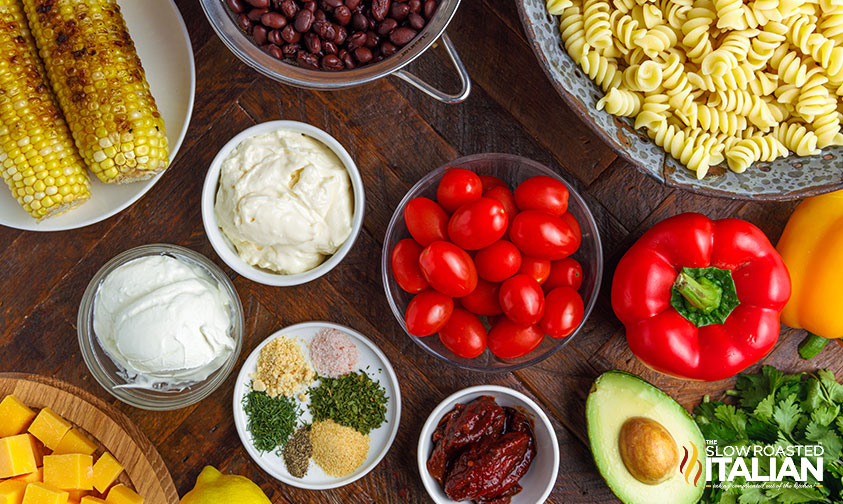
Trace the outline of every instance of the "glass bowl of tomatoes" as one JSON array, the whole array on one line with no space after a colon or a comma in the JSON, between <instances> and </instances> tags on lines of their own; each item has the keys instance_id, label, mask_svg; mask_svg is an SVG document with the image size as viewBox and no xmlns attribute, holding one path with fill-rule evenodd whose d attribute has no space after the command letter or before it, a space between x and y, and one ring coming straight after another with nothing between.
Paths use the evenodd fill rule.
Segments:
<instances>
[{"instance_id":1,"label":"glass bowl of tomatoes","mask_svg":"<svg viewBox=\"0 0 843 504\"><path fill-rule=\"evenodd\" d=\"M578 334L596 303L603 270L602 249L597 225L585 201L572 186L557 173L535 161L514 155L492 153L464 156L429 173L409 190L394 212L387 229L381 260L382 278L386 295L393 313L406 334L427 353L462 368L490 372L507 372L534 365L560 350Z\"/></svg>"}]
</instances>

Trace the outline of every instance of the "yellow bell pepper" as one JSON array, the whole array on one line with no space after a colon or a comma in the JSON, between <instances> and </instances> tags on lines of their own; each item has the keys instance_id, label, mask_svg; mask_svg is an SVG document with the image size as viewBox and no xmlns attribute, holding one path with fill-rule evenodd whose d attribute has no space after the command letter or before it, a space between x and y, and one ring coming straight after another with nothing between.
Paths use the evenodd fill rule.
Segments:
<instances>
[{"instance_id":1,"label":"yellow bell pepper","mask_svg":"<svg viewBox=\"0 0 843 504\"><path fill-rule=\"evenodd\" d=\"M811 334L800 346L799 353L805 359L811 358L821 351L829 339L843 338L843 297L840 293L840 287L843 283L843 191L838 191L804 200L795 210L785 228L777 247L790 272L792 283L792 295L781 315L782 322L793 328L804 328Z\"/></svg>"}]
</instances>

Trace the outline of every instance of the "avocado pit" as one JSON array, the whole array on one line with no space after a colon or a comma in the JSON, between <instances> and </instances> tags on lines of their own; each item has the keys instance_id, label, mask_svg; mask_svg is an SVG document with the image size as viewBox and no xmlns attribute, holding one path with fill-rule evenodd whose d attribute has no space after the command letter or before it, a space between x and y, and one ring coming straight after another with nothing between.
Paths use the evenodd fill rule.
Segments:
<instances>
[{"instance_id":1,"label":"avocado pit","mask_svg":"<svg viewBox=\"0 0 843 504\"><path fill-rule=\"evenodd\" d=\"M653 419L642 417L632 417L625 421L621 428L618 439L618 445L621 457L627 470L636 480L649 485L656 485L668 479L678 465L678 449L675 440L663 425Z\"/></svg>"}]
</instances>

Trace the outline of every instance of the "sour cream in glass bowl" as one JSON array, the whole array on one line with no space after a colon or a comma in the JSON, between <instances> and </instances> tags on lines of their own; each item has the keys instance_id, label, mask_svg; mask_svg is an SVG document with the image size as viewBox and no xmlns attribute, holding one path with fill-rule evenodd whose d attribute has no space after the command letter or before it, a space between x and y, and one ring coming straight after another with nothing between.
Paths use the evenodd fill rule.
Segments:
<instances>
[{"instance_id":1,"label":"sour cream in glass bowl","mask_svg":"<svg viewBox=\"0 0 843 504\"><path fill-rule=\"evenodd\" d=\"M318 128L294 121L272 121L251 127L237 135L220 150L209 168L203 189L202 212L205 230L215 250L226 263L241 275L260 283L279 286L303 284L322 276L338 264L350 250L361 229L364 210L364 189L358 169L345 149L332 137Z\"/></svg>"},{"instance_id":2,"label":"sour cream in glass bowl","mask_svg":"<svg viewBox=\"0 0 843 504\"><path fill-rule=\"evenodd\" d=\"M148 410L170 410L185 407L204 399L220 386L232 370L242 346L244 318L241 302L229 278L212 261L191 250L170 244L153 244L134 248L117 255L103 266L90 281L80 304L77 326L80 347L85 363L96 380L110 393L127 404Z\"/></svg>"}]
</instances>

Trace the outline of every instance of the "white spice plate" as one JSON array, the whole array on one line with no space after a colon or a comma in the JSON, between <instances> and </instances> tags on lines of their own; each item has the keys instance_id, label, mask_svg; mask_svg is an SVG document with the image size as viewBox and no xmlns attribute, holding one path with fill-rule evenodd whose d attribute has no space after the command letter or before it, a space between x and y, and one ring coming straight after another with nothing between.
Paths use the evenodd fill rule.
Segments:
<instances>
[{"instance_id":1,"label":"white spice plate","mask_svg":"<svg viewBox=\"0 0 843 504\"><path fill-rule=\"evenodd\" d=\"M176 157L187 130L193 107L195 88L195 71L193 51L184 21L173 0L120 0L119 4L126 24L144 68L149 85L165 123L169 148L170 165ZM91 181L91 198L80 206L61 215L38 222L22 209L4 182L0 181L0 225L31 231L62 231L80 228L105 220L133 204L151 189L168 170L148 180L127 184L106 184L101 182L88 170Z\"/></svg>"},{"instance_id":2,"label":"white spice plate","mask_svg":"<svg viewBox=\"0 0 843 504\"><path fill-rule=\"evenodd\" d=\"M355 330L334 323L316 321L296 324L275 332L258 345L246 359L236 380L233 396L233 409L235 424L240 439L249 455L264 471L285 484L304 489L323 490L344 486L361 478L375 468L389 450L397 434L401 415L401 399L398 381L393 368L384 354L373 342ZM356 343L359 357L357 369L364 370L385 389L387 400L386 421L378 428L369 432L370 444L367 459L360 468L350 475L340 478L329 477L312 459L307 474L302 478L293 477L287 470L283 457L272 451L261 454L254 446L247 426L248 420L243 408L243 399L250 391L251 375L255 371L260 350L275 337L282 336L297 340L301 344L304 355L310 360L309 344L319 331L331 328L344 332ZM308 399L303 402L296 400L301 405L302 413L299 419L299 425L312 422ZM312 385L319 385L317 380Z\"/></svg>"}]
</instances>

